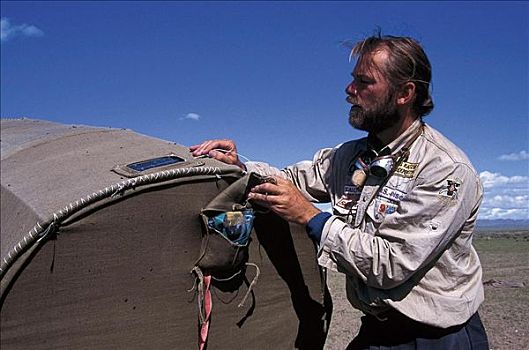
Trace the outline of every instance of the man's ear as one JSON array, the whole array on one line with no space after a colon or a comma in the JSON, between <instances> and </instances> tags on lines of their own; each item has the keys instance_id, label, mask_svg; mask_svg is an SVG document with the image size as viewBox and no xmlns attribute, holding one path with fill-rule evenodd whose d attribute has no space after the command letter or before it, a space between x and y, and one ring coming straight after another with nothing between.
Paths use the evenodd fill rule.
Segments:
<instances>
[{"instance_id":1,"label":"man's ear","mask_svg":"<svg viewBox=\"0 0 529 350\"><path fill-rule=\"evenodd\" d=\"M403 85L398 95L397 102L398 105L403 105L407 104L412 103L415 98L416 92L416 88L414 83L412 82L408 82Z\"/></svg>"}]
</instances>

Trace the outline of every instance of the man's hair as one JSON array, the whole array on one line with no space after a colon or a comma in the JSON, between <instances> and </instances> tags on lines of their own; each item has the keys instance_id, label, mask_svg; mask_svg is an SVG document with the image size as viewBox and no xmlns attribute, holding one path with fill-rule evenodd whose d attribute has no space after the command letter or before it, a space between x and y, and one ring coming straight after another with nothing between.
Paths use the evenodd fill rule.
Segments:
<instances>
[{"instance_id":1,"label":"man's hair","mask_svg":"<svg viewBox=\"0 0 529 350\"><path fill-rule=\"evenodd\" d=\"M434 106L429 90L431 79L431 66L425 52L417 41L408 37L400 37L387 35L383 35L379 32L375 35L367 38L356 43L352 48L350 55L360 57L366 54L368 55L380 50L385 50L388 54L388 61L385 67L379 67L386 76L393 89L397 88L401 85L407 82L413 82L416 87L416 97L413 105L413 109L419 117L425 116L431 112Z\"/></svg>"}]
</instances>

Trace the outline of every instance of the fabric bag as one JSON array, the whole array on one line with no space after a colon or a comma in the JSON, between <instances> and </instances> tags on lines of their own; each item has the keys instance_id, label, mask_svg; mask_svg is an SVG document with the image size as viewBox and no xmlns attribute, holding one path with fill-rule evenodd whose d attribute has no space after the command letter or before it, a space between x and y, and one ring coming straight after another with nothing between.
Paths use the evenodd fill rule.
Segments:
<instances>
[{"instance_id":1,"label":"fabric bag","mask_svg":"<svg viewBox=\"0 0 529 350\"><path fill-rule=\"evenodd\" d=\"M251 188L261 183L272 180L270 178L261 176L255 173L249 173L236 181L218 195L201 211L200 216L202 220L203 234L200 254L196 264L201 270L204 275L211 275L214 279L221 280L228 279L240 273L248 261L248 246L251 242L251 234L255 213L264 209L247 201L247 196Z\"/></svg>"}]
</instances>

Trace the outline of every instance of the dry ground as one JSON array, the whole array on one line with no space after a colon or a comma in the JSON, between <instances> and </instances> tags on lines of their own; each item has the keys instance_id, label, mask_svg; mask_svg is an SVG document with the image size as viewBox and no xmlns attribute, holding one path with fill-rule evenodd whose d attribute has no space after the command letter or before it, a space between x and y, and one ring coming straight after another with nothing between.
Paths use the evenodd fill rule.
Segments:
<instances>
[{"instance_id":1,"label":"dry ground","mask_svg":"<svg viewBox=\"0 0 529 350\"><path fill-rule=\"evenodd\" d=\"M488 333L490 348L496 350L518 350L529 349L529 231L511 231L509 232L488 232L477 235L474 244L479 254L483 267L483 281L496 280L495 286L485 284L485 300L480 309L480 314ZM345 298L345 282L343 274L329 272L328 279L328 286L333 298L334 308L328 337L324 350L338 350L343 349L355 335L358 330L361 313L351 307ZM522 283L523 287L512 287Z\"/></svg>"}]
</instances>

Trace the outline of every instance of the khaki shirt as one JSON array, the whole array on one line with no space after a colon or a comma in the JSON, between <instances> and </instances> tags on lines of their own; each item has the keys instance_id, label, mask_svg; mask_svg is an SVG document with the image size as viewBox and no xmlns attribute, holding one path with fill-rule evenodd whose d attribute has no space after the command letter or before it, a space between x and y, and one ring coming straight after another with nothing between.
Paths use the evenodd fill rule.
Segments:
<instances>
[{"instance_id":1,"label":"khaki shirt","mask_svg":"<svg viewBox=\"0 0 529 350\"><path fill-rule=\"evenodd\" d=\"M291 180L310 201L332 203L333 214L324 226L317 259L321 266L346 273L347 296L353 306L365 312L383 317L383 313L393 308L419 322L443 328L463 323L475 313L484 299L481 264L472 243L472 235L483 194L482 186L478 175L463 152L432 127L424 125L422 132L412 145L408 159L400 165L385 184L370 175L362 189L355 191L351 178L355 160L367 147L367 138L348 142L331 149L324 149L317 152L312 161L301 162L280 171L264 163L246 162L247 170L269 175L281 175ZM412 126L389 145L393 153L398 152L422 125L418 119Z\"/></svg>"}]
</instances>

